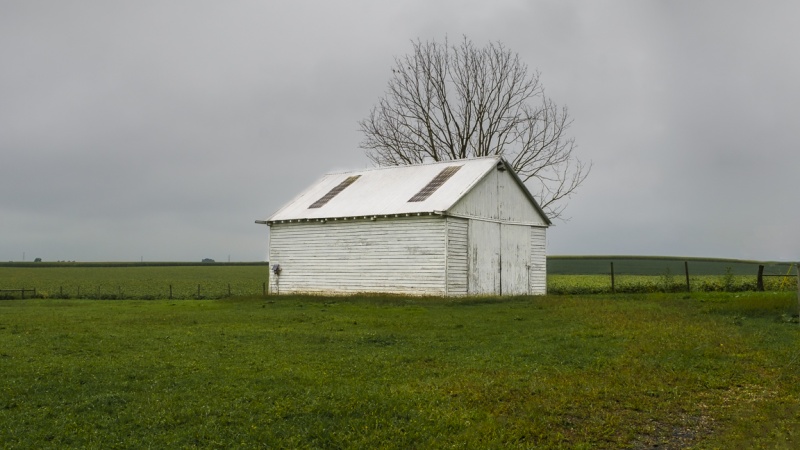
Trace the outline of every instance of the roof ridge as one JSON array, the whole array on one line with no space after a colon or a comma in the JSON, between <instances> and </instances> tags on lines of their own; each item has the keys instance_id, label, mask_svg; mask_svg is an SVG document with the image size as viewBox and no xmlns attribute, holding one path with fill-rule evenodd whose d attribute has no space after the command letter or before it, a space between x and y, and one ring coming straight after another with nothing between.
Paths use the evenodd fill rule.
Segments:
<instances>
[{"instance_id":1,"label":"roof ridge","mask_svg":"<svg viewBox=\"0 0 800 450\"><path fill-rule=\"evenodd\" d=\"M323 175L338 175L369 172L376 171L410 167L418 167L442 164L453 164L461 162L477 161L489 159L499 160L504 157L501 155L492 155L488 156L457 159L442 161L434 161L417 164L399 165L380 166L364 169L342 170L327 172Z\"/></svg>"}]
</instances>

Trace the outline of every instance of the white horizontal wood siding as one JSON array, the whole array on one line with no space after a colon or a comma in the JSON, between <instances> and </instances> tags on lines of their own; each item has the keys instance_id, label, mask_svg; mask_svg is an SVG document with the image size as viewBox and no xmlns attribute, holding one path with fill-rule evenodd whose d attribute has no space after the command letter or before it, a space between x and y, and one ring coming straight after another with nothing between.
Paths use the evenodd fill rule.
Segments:
<instances>
[{"instance_id":1,"label":"white horizontal wood siding","mask_svg":"<svg viewBox=\"0 0 800 450\"><path fill-rule=\"evenodd\" d=\"M543 295L547 293L546 254L546 228L542 227L531 227L531 280L530 293L536 295Z\"/></svg>"},{"instance_id":2,"label":"white horizontal wood siding","mask_svg":"<svg viewBox=\"0 0 800 450\"><path fill-rule=\"evenodd\" d=\"M468 220L450 217L446 219L447 227L447 295L458 296L462 296L467 295L468 265L467 255L468 243Z\"/></svg>"},{"instance_id":3,"label":"white horizontal wood siding","mask_svg":"<svg viewBox=\"0 0 800 450\"><path fill-rule=\"evenodd\" d=\"M446 295L446 259L445 219L440 216L341 221L285 223L272 224L270 232L269 260L271 265L280 264L282 271L280 276L270 276L270 293L344 293L377 292L422 295Z\"/></svg>"}]
</instances>

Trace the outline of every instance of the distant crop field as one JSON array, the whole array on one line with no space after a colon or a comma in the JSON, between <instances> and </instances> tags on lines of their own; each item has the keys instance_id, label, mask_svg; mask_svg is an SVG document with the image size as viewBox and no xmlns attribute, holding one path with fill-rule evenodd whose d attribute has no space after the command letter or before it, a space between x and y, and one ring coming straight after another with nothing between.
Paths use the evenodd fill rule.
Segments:
<instances>
[{"instance_id":1,"label":"distant crop field","mask_svg":"<svg viewBox=\"0 0 800 450\"><path fill-rule=\"evenodd\" d=\"M262 294L268 279L269 267L265 264L151 265L147 264L115 265L74 264L37 266L31 264L23 266L0 266L0 289L36 289L36 297L49 298L120 299L166 299L170 298L187 299L203 299Z\"/></svg>"},{"instance_id":2,"label":"distant crop field","mask_svg":"<svg viewBox=\"0 0 800 450\"><path fill-rule=\"evenodd\" d=\"M0 301L0 439L3 448L386 448L541 449L690 448L800 449L800 334L795 293L748 293L649 294L458 299L375 296L329 297L286 296L204 300L12 300Z\"/></svg>"}]
</instances>

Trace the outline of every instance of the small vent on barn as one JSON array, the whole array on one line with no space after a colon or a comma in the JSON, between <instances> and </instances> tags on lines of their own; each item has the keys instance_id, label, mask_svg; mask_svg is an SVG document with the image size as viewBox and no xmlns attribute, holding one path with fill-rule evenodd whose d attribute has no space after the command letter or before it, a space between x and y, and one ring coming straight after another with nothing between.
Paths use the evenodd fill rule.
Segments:
<instances>
[{"instance_id":1,"label":"small vent on barn","mask_svg":"<svg viewBox=\"0 0 800 450\"><path fill-rule=\"evenodd\" d=\"M429 197L451 177L463 166L450 166L445 168L439 173L424 187L407 202L420 202L425 200Z\"/></svg>"},{"instance_id":2,"label":"small vent on barn","mask_svg":"<svg viewBox=\"0 0 800 450\"><path fill-rule=\"evenodd\" d=\"M323 206L329 202L333 198L340 193L358 179L361 175L355 175L347 178L339 184L333 188L327 193L322 197L310 205L307 209L319 208Z\"/></svg>"}]
</instances>

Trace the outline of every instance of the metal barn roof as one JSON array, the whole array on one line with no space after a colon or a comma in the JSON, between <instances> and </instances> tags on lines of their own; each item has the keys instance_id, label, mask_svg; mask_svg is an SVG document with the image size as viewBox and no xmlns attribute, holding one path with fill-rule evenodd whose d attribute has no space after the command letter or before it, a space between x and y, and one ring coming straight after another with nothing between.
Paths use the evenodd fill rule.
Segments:
<instances>
[{"instance_id":1,"label":"metal barn roof","mask_svg":"<svg viewBox=\"0 0 800 450\"><path fill-rule=\"evenodd\" d=\"M498 164L509 165L500 157L485 157L417 165L384 167L359 171L327 174L281 208L265 221L256 221L262 223L291 220L324 219L379 216L402 214L442 214L452 207ZM546 217L524 185L514 174L518 183L537 210Z\"/></svg>"}]
</instances>

